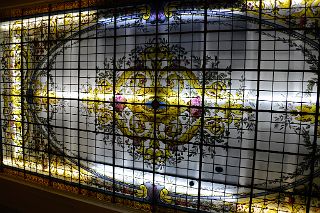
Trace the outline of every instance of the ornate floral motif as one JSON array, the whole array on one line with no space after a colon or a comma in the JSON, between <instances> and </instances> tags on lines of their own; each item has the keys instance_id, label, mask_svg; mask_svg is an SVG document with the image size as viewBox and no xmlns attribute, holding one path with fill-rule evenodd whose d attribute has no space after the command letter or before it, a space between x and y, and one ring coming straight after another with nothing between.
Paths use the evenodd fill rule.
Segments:
<instances>
[{"instance_id":1,"label":"ornate floral motif","mask_svg":"<svg viewBox=\"0 0 320 213\"><path fill-rule=\"evenodd\" d=\"M279 128L281 130L287 127L292 130L303 138L304 146L308 151L310 153L316 152L311 155L306 155L303 159L298 165L295 172L290 176L284 177L281 179L289 179L302 174L310 168L313 161L316 166L320 161L320 146L317 144L314 148L313 143L313 137L320 138L320 130L319 125L316 131L318 135L311 137L314 131L316 118L316 104L303 104L295 106L290 103L289 102L288 106L284 106L280 105L280 109L283 110L289 111L289 113L284 113L280 115L275 117L276 125L275 123L275 128ZM317 118L320 119L320 116Z\"/></svg>"},{"instance_id":2,"label":"ornate floral motif","mask_svg":"<svg viewBox=\"0 0 320 213\"><path fill-rule=\"evenodd\" d=\"M264 16L268 16L280 18L291 24L295 24L300 27L310 27L319 26L320 2L319 0L303 0L299 1L283 0L262 0L261 2L262 12ZM244 9L257 13L259 10L260 5L260 1L252 0L254 1L247 1L245 5L244 4Z\"/></svg>"},{"instance_id":3,"label":"ornate floral motif","mask_svg":"<svg viewBox=\"0 0 320 213\"><path fill-rule=\"evenodd\" d=\"M307 122L311 124L314 124L316 119L315 112L316 114L316 104L312 104L308 105L304 104L300 106L296 106L295 109L295 110L290 111L293 113L297 113L299 114L294 117L297 121L306 122ZM320 115L318 119L319 121L320 117Z\"/></svg>"},{"instance_id":4,"label":"ornate floral motif","mask_svg":"<svg viewBox=\"0 0 320 213\"><path fill-rule=\"evenodd\" d=\"M39 117L43 123L49 123L53 115L59 108L63 108L64 104L54 92L55 85L50 71L52 67L47 67L42 70L39 69L36 62L43 61L47 55L55 46L58 42L58 39L64 38L73 32L79 29L79 17L81 17L81 27L88 26L93 23L96 17L95 12L82 12L75 15L69 14L46 17L31 21L21 21L9 22L8 31L3 32L4 38L1 46L3 51L1 62L3 73L2 77L4 85L4 103L5 109L2 114L6 117L6 122L2 123L6 133L3 138L7 144L11 144L15 146L14 150L10 150L14 153L14 160L23 161L23 147L29 148L28 153L33 161L42 165L43 170L48 170L49 161L48 152L48 132L46 132L38 125L30 125L40 122L35 118ZM48 116L44 117L38 116L43 111L48 111Z\"/></svg>"},{"instance_id":5,"label":"ornate floral motif","mask_svg":"<svg viewBox=\"0 0 320 213\"><path fill-rule=\"evenodd\" d=\"M116 124L122 134L128 137L126 141L130 153L137 159L142 157L150 167L154 162L157 167L165 165L167 161L172 164L183 159L184 146L198 134L200 130L201 117L204 116L204 129L207 137L213 138L208 143L222 142L227 133L226 126L233 125L238 129L243 128L243 117L252 116L251 107L245 106L241 101L241 91L235 95L228 92L230 73L228 68L223 72L213 71L207 74L205 90L202 89L200 73L192 71L187 67L190 63L185 49L176 45L170 45L162 39L157 42L152 40L144 46L140 46L132 50L128 58L121 58L118 64L124 62L129 66L128 70L116 73L115 100L114 104ZM113 117L113 95L112 88L113 74L106 70L99 72L100 77L95 88L90 87L82 93L88 94L83 103L88 109L88 113L96 113L99 128L109 132ZM208 55L207 60L219 65L217 57L211 59ZM203 91L207 101L203 104L202 95ZM213 106L214 110L206 109ZM193 156L198 153L192 152Z\"/></svg>"},{"instance_id":6,"label":"ornate floral motif","mask_svg":"<svg viewBox=\"0 0 320 213\"><path fill-rule=\"evenodd\" d=\"M138 190L137 188L135 191L135 193L136 197L141 198L146 198L148 195L148 190L146 186L144 185L140 185Z\"/></svg>"},{"instance_id":7,"label":"ornate floral motif","mask_svg":"<svg viewBox=\"0 0 320 213\"><path fill-rule=\"evenodd\" d=\"M158 168L170 164L177 164L187 156L186 151L189 148L188 158L199 154L199 144L203 143L203 157L215 157L214 145L218 144L228 148L227 138L230 134L230 126L240 134L243 129L253 130L255 117L253 111L254 105L244 101L244 94L242 85L235 93L231 89L231 67L220 68L218 57L208 56L204 59L198 56L192 55L182 47L170 44L164 39L153 40L132 50L130 54L118 59L106 58L106 67L97 70L99 77L95 85L89 85L83 94L87 94L83 99L84 108L96 118L97 132L112 133L114 125L116 136L125 135L125 143L115 141L124 148L136 159L142 159L146 164ZM97 20L94 12L81 12L80 16L66 13L63 17L55 16L26 24L20 21L10 23L7 39L3 45L2 61L4 89L3 113L6 118L3 124L5 128L3 138L6 142L16 147L14 158L6 164L21 168L28 168L32 171L40 172L46 175L50 172L53 177L79 182L123 195L128 195L138 200L158 199L157 201L169 206L174 205L193 209L198 208L204 211L249 212L249 199L242 199L238 202L227 202L201 195L179 194L161 186L149 186L145 182L135 185L108 178L71 160L48 154L48 140L51 129L42 129L37 127L37 121L48 124L57 107L63 107L63 103L59 101L59 95L51 91L57 86L53 82L51 74L51 60L44 65L43 71L33 62L44 61L48 54L53 61L58 52L53 53L58 41L66 38L71 33L95 24ZM316 108L314 104L283 108L287 114L279 122L289 126L298 134L303 136L308 151L313 151L314 147L310 140L311 130L316 118ZM251 208L256 212L277 212L281 210L295 212L305 212L305 197L282 194L278 197L266 196L262 199L254 199ZM139 20L131 26L143 28L144 23L153 24L173 20L167 30L173 29L180 24L189 22L181 19L182 13L178 13L174 1L160 9L160 14L156 17L153 8L148 6L141 7ZM301 9L291 1L277 1L275 5L264 3L263 8L273 7L272 13L279 17L297 17L305 13L317 19L319 11L315 6L320 5L317 0L304 2L311 7ZM315 158L306 157L293 175L282 179L296 177L310 167L311 163L318 164L319 150L317 146ZM303 45L296 45L288 40L290 46L302 51L313 71L318 71L317 60ZM151 205L117 199L115 201L150 211ZM53 187L77 193L79 188L54 182ZM26 153L30 161L23 161L23 147L30 148L36 153ZM319 200L313 198L311 211L319 212ZM102 200L112 200L107 195L95 192L95 197ZM35 120L41 112L46 112L49 108L53 111L40 120ZM302 15L299 23L301 26L318 24L308 22ZM257 4L249 2L248 7L253 12L257 12ZM317 79L310 79L310 91L317 83ZM28 180L40 182L41 180L26 174ZM284 7L294 7L290 15L285 11ZM314 192L319 194L318 186L314 185ZM202 72L203 67L209 67L210 71ZM191 148L186 145L190 142L195 145ZM60 150L52 145L53 151ZM294 122L303 124L302 128ZM203 138L198 134L203 131ZM218 23L214 21L207 24ZM83 195L89 193L82 191ZM152 190L155 194L150 196ZM196 201L200 196L200 202ZM109 67L115 68L116 72Z\"/></svg>"}]
</instances>

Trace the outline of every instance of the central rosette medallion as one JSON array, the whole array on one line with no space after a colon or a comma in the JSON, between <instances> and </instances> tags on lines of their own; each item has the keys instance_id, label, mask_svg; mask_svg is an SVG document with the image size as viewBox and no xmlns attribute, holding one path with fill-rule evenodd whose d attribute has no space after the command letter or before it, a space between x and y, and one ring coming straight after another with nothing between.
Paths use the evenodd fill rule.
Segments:
<instances>
[{"instance_id":1,"label":"central rosette medallion","mask_svg":"<svg viewBox=\"0 0 320 213\"><path fill-rule=\"evenodd\" d=\"M227 131L226 126L233 124L237 128L241 128L241 120L246 112L242 112L244 105L239 103L241 99L233 96L226 88L231 85L228 78L229 70L219 71L206 72L205 88L203 88L204 77L202 71L192 71L191 62L202 68L200 57L187 56L187 50L177 45L169 45L167 41L161 39L157 42L153 40L143 46L139 46L132 50L128 56L121 57L115 61L106 59L104 70L99 70L95 88L89 87L85 92L84 102L89 112L95 115L98 128L105 134L110 134L110 126L116 125L115 133L116 137L122 137L126 138L123 145L123 138L115 141L122 147L127 146L130 154L136 159L143 158L144 162L151 166L161 167L167 163L174 164L181 161L186 153L188 143L200 144L199 130L203 127L204 143L222 143ZM208 57L208 61L216 66L220 63L215 59ZM196 150L188 155L196 155ZM112 65L117 70L109 69ZM204 124L201 125L202 115ZM241 96L241 91L236 95ZM203 102L203 92L205 98ZM111 141L106 139L106 143Z\"/></svg>"}]
</instances>

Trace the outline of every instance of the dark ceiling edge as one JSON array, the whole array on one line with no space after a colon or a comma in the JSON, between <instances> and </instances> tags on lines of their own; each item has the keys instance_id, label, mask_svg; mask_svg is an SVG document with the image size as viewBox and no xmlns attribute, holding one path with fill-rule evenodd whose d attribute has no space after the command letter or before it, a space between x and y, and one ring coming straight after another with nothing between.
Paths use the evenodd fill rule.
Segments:
<instances>
[{"instance_id":1,"label":"dark ceiling edge","mask_svg":"<svg viewBox=\"0 0 320 213\"><path fill-rule=\"evenodd\" d=\"M155 1L139 0L36 0L32 2L20 0L19 3L5 3L7 4L0 3L0 22L12 20L24 17L28 17L37 15L46 14L50 12L55 12L73 10L77 9L92 8L113 8L131 6L145 4L155 4ZM180 2L181 5L185 5L198 3L202 4L205 3L208 5L214 5L215 8L231 8L235 7L239 8L246 0L235 0L231 1L221 0L186 0L182 1L176 0L162 0L162 2ZM3 8L1 4L5 6Z\"/></svg>"},{"instance_id":2,"label":"dark ceiling edge","mask_svg":"<svg viewBox=\"0 0 320 213\"><path fill-rule=\"evenodd\" d=\"M139 211L124 205L118 205L114 203L110 203L92 197L88 197L83 195L74 193L51 187L46 186L36 183L28 181L20 177L13 177L9 175L0 173L0 185L3 193L0 194L1 201L0 202L0 208L3 206L12 208L13 210L22 210L20 211L16 211L17 213L22 212L32 212L30 210L33 206L37 206L38 210L34 212L43 212L47 207L51 205L56 205L55 210L60 210L60 212L65 212L65 208L69 208L69 212L75 206L77 211L86 209L88 211L90 210L96 212L124 213L128 212L133 213L138 213ZM13 203L15 199L22 201L14 204ZM33 195L28 198L29 197L25 195ZM10 212L16 212L14 211L7 211Z\"/></svg>"},{"instance_id":3,"label":"dark ceiling edge","mask_svg":"<svg viewBox=\"0 0 320 213\"><path fill-rule=\"evenodd\" d=\"M8 3L0 3L0 6L1 10L8 10L21 8L25 7L34 6L39 6L47 4L67 2L69 0L37 0L33 1L20 1Z\"/></svg>"},{"instance_id":4,"label":"dark ceiling edge","mask_svg":"<svg viewBox=\"0 0 320 213\"><path fill-rule=\"evenodd\" d=\"M1 7L0 10L0 22L7 21L15 19L24 17L28 17L41 14L45 14L51 12L65 11L70 10L88 8L101 7L108 8L112 8L120 6L127 6L141 3L145 3L148 1L134 0L127 1L125 0L38 0L40 1L11 5L13 6Z\"/></svg>"}]
</instances>

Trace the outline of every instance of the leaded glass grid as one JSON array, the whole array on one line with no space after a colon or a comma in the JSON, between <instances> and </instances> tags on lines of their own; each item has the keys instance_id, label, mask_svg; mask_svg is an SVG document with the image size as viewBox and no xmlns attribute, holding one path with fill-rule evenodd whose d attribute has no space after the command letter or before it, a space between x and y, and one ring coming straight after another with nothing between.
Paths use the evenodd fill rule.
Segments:
<instances>
[{"instance_id":1,"label":"leaded glass grid","mask_svg":"<svg viewBox=\"0 0 320 213\"><path fill-rule=\"evenodd\" d=\"M87 190L109 196L111 202L119 202L118 197L139 203L139 209L156 212L165 207L180 211L233 212L320 212L319 193L319 90L318 86L319 64L319 1L262 0L258 1L234 1L227 3L204 1L173 1L146 3L123 7L115 5L58 12L49 9L48 13L0 22L1 58L1 167L44 178L52 182L78 187L79 191Z\"/></svg>"}]
</instances>

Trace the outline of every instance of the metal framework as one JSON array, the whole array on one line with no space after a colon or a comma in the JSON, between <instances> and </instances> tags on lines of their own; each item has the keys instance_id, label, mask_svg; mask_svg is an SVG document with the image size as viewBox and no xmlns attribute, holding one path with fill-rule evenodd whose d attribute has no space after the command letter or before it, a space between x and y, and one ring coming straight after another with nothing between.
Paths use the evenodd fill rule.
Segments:
<instances>
[{"instance_id":1,"label":"metal framework","mask_svg":"<svg viewBox=\"0 0 320 213\"><path fill-rule=\"evenodd\" d=\"M235 1L228 3L205 1L171 1L141 4L123 7L117 6L67 10L56 12L51 4L45 14L17 18L0 23L1 59L0 113L1 125L0 167L2 172L20 174L27 179L32 179L67 190L72 186L75 192L87 195L93 193L111 202L121 202L146 211L156 212L165 207L178 211L233 212L259 212L263 211L290 212L320 212L320 164L319 89L318 84L320 64L319 59L320 44L319 27L320 2L316 0L295 1L261 0L257 1Z\"/></svg>"}]
</instances>

